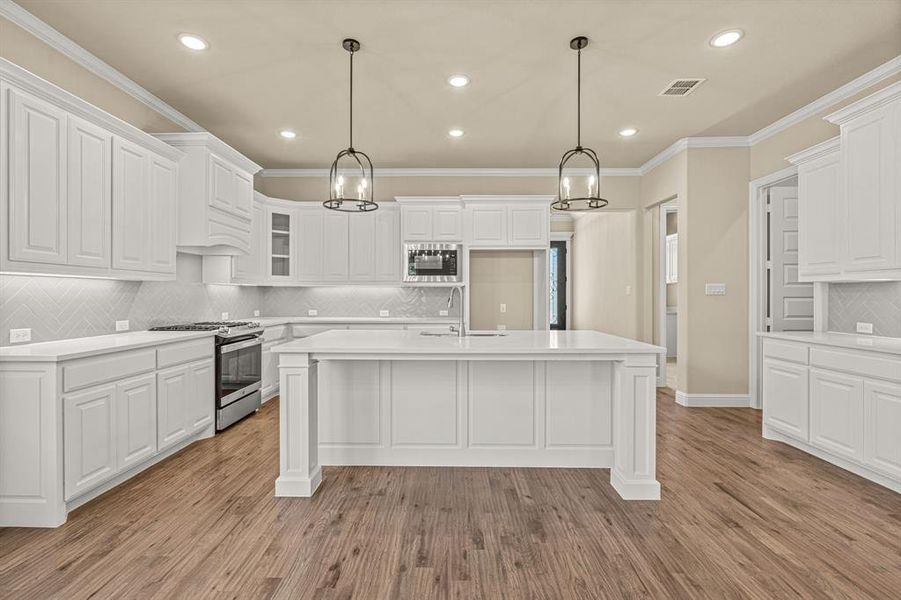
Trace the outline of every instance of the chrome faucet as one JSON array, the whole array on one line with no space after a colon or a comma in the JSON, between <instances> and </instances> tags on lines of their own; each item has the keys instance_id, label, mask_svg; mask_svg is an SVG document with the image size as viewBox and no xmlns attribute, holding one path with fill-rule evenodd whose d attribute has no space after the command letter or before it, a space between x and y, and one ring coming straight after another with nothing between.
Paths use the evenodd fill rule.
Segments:
<instances>
[{"instance_id":1,"label":"chrome faucet","mask_svg":"<svg viewBox=\"0 0 901 600\"><path fill-rule=\"evenodd\" d=\"M453 307L453 301L455 292L458 292L460 297L459 318L459 325L455 328L452 324L450 327L450 331L457 334L460 337L464 337L465 333L463 303L463 289L459 286L454 286L451 290L447 303L448 311Z\"/></svg>"}]
</instances>

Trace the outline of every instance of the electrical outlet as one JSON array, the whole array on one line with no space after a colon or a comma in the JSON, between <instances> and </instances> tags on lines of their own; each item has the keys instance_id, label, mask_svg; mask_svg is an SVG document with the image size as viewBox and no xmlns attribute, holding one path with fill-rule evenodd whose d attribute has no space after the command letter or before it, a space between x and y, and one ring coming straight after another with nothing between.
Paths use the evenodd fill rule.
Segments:
<instances>
[{"instance_id":1,"label":"electrical outlet","mask_svg":"<svg viewBox=\"0 0 901 600\"><path fill-rule=\"evenodd\" d=\"M706 283L705 286L705 295L710 296L722 296L726 295L726 284L722 283Z\"/></svg>"},{"instance_id":2,"label":"electrical outlet","mask_svg":"<svg viewBox=\"0 0 901 600\"><path fill-rule=\"evenodd\" d=\"M447 310L440 310L439 312L439 316L446 317L449 315L449 311Z\"/></svg>"},{"instance_id":3,"label":"electrical outlet","mask_svg":"<svg viewBox=\"0 0 901 600\"><path fill-rule=\"evenodd\" d=\"M631 295L632 291L632 286L630 285L626 285L625 288L625 295Z\"/></svg>"},{"instance_id":4,"label":"electrical outlet","mask_svg":"<svg viewBox=\"0 0 901 600\"><path fill-rule=\"evenodd\" d=\"M229 318L229 313L227 312L222 312L221 315L221 319L224 320L228 320Z\"/></svg>"},{"instance_id":5,"label":"electrical outlet","mask_svg":"<svg viewBox=\"0 0 901 600\"><path fill-rule=\"evenodd\" d=\"M856 322L856 329L857 333L868 334L873 334L874 330L872 323L862 322Z\"/></svg>"},{"instance_id":6,"label":"electrical outlet","mask_svg":"<svg viewBox=\"0 0 901 600\"><path fill-rule=\"evenodd\" d=\"M23 328L21 329L11 329L9 335L9 339L10 343L20 343L27 342L31 341L31 328Z\"/></svg>"},{"instance_id":7,"label":"electrical outlet","mask_svg":"<svg viewBox=\"0 0 901 600\"><path fill-rule=\"evenodd\" d=\"M389 317L389 310L380 310L379 312L379 316L382 317Z\"/></svg>"},{"instance_id":8,"label":"electrical outlet","mask_svg":"<svg viewBox=\"0 0 901 600\"><path fill-rule=\"evenodd\" d=\"M318 310L314 309L309 309L308 312L308 316L313 317L318 316Z\"/></svg>"},{"instance_id":9,"label":"electrical outlet","mask_svg":"<svg viewBox=\"0 0 901 600\"><path fill-rule=\"evenodd\" d=\"M498 324L497 329L499 331L505 331L506 329L506 325L502 324Z\"/></svg>"},{"instance_id":10,"label":"electrical outlet","mask_svg":"<svg viewBox=\"0 0 901 600\"><path fill-rule=\"evenodd\" d=\"M130 327L129 320L117 320L115 323L115 329L117 332L128 331Z\"/></svg>"},{"instance_id":11,"label":"electrical outlet","mask_svg":"<svg viewBox=\"0 0 901 600\"><path fill-rule=\"evenodd\" d=\"M255 317L259 317L260 315L260 311L258 310L254 310L253 312L253 316Z\"/></svg>"},{"instance_id":12,"label":"electrical outlet","mask_svg":"<svg viewBox=\"0 0 901 600\"><path fill-rule=\"evenodd\" d=\"M500 306L500 313L506 313L506 308L507 308L505 303L501 303Z\"/></svg>"}]
</instances>

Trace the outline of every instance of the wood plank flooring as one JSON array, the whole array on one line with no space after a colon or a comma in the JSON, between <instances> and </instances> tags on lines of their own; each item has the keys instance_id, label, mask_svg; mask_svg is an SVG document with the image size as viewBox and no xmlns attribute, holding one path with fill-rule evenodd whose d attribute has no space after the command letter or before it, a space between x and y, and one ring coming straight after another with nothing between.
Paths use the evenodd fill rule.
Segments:
<instances>
[{"instance_id":1,"label":"wood plank flooring","mask_svg":"<svg viewBox=\"0 0 901 600\"><path fill-rule=\"evenodd\" d=\"M901 496L791 448L760 438L760 413L746 409L686 409L675 404L669 389L658 393L658 474L664 499L659 503L621 501L609 485L607 470L535 469L334 467L325 469L325 482L313 500L273 498L273 483L278 471L278 401L268 402L258 415L163 462L71 514L66 525L56 530L0 529L0 597L21 599L142 598L355 598L359 599L500 598L898 598L901 590Z\"/></svg>"}]
</instances>

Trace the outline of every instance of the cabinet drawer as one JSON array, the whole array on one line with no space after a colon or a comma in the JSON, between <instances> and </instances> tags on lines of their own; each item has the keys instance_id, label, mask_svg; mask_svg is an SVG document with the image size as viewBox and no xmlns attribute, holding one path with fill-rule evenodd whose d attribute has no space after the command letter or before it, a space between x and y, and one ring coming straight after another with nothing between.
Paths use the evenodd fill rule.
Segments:
<instances>
[{"instance_id":1,"label":"cabinet drawer","mask_svg":"<svg viewBox=\"0 0 901 600\"><path fill-rule=\"evenodd\" d=\"M771 358L804 364L808 364L808 346L802 344L766 339L764 343L763 353L765 357Z\"/></svg>"},{"instance_id":2,"label":"cabinet drawer","mask_svg":"<svg viewBox=\"0 0 901 600\"><path fill-rule=\"evenodd\" d=\"M213 355L213 341L211 337L199 340L194 340L166 345L157 349L157 366L161 369L169 366L206 358L211 358Z\"/></svg>"},{"instance_id":3,"label":"cabinet drawer","mask_svg":"<svg viewBox=\"0 0 901 600\"><path fill-rule=\"evenodd\" d=\"M288 329L288 325L281 325L279 326L273 326L265 329L262 336L264 342L268 342L277 340L281 340L286 337Z\"/></svg>"},{"instance_id":4,"label":"cabinet drawer","mask_svg":"<svg viewBox=\"0 0 901 600\"><path fill-rule=\"evenodd\" d=\"M63 364L63 392L69 392L91 386L122 379L135 375L154 370L156 366L156 354L154 348L106 354L101 356L76 360Z\"/></svg>"},{"instance_id":5,"label":"cabinet drawer","mask_svg":"<svg viewBox=\"0 0 901 600\"><path fill-rule=\"evenodd\" d=\"M836 350L813 347L810 350L810 365L814 366L871 377L901 382L901 359L896 359L874 353Z\"/></svg>"}]
</instances>

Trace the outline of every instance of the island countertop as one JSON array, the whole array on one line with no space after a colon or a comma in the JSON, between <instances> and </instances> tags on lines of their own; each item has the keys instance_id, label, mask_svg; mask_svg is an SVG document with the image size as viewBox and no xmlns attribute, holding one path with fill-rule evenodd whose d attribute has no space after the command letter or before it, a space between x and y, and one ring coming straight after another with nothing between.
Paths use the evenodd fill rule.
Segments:
<instances>
[{"instance_id":1,"label":"island countertop","mask_svg":"<svg viewBox=\"0 0 901 600\"><path fill-rule=\"evenodd\" d=\"M272 347L272 352L288 354L341 355L390 355L394 356L455 355L598 355L655 354L666 352L665 348L625 338L590 330L548 331L505 331L503 335L489 336L477 334L487 332L470 332L476 334L464 337L450 336L427 336L411 331L332 330Z\"/></svg>"}]
</instances>

